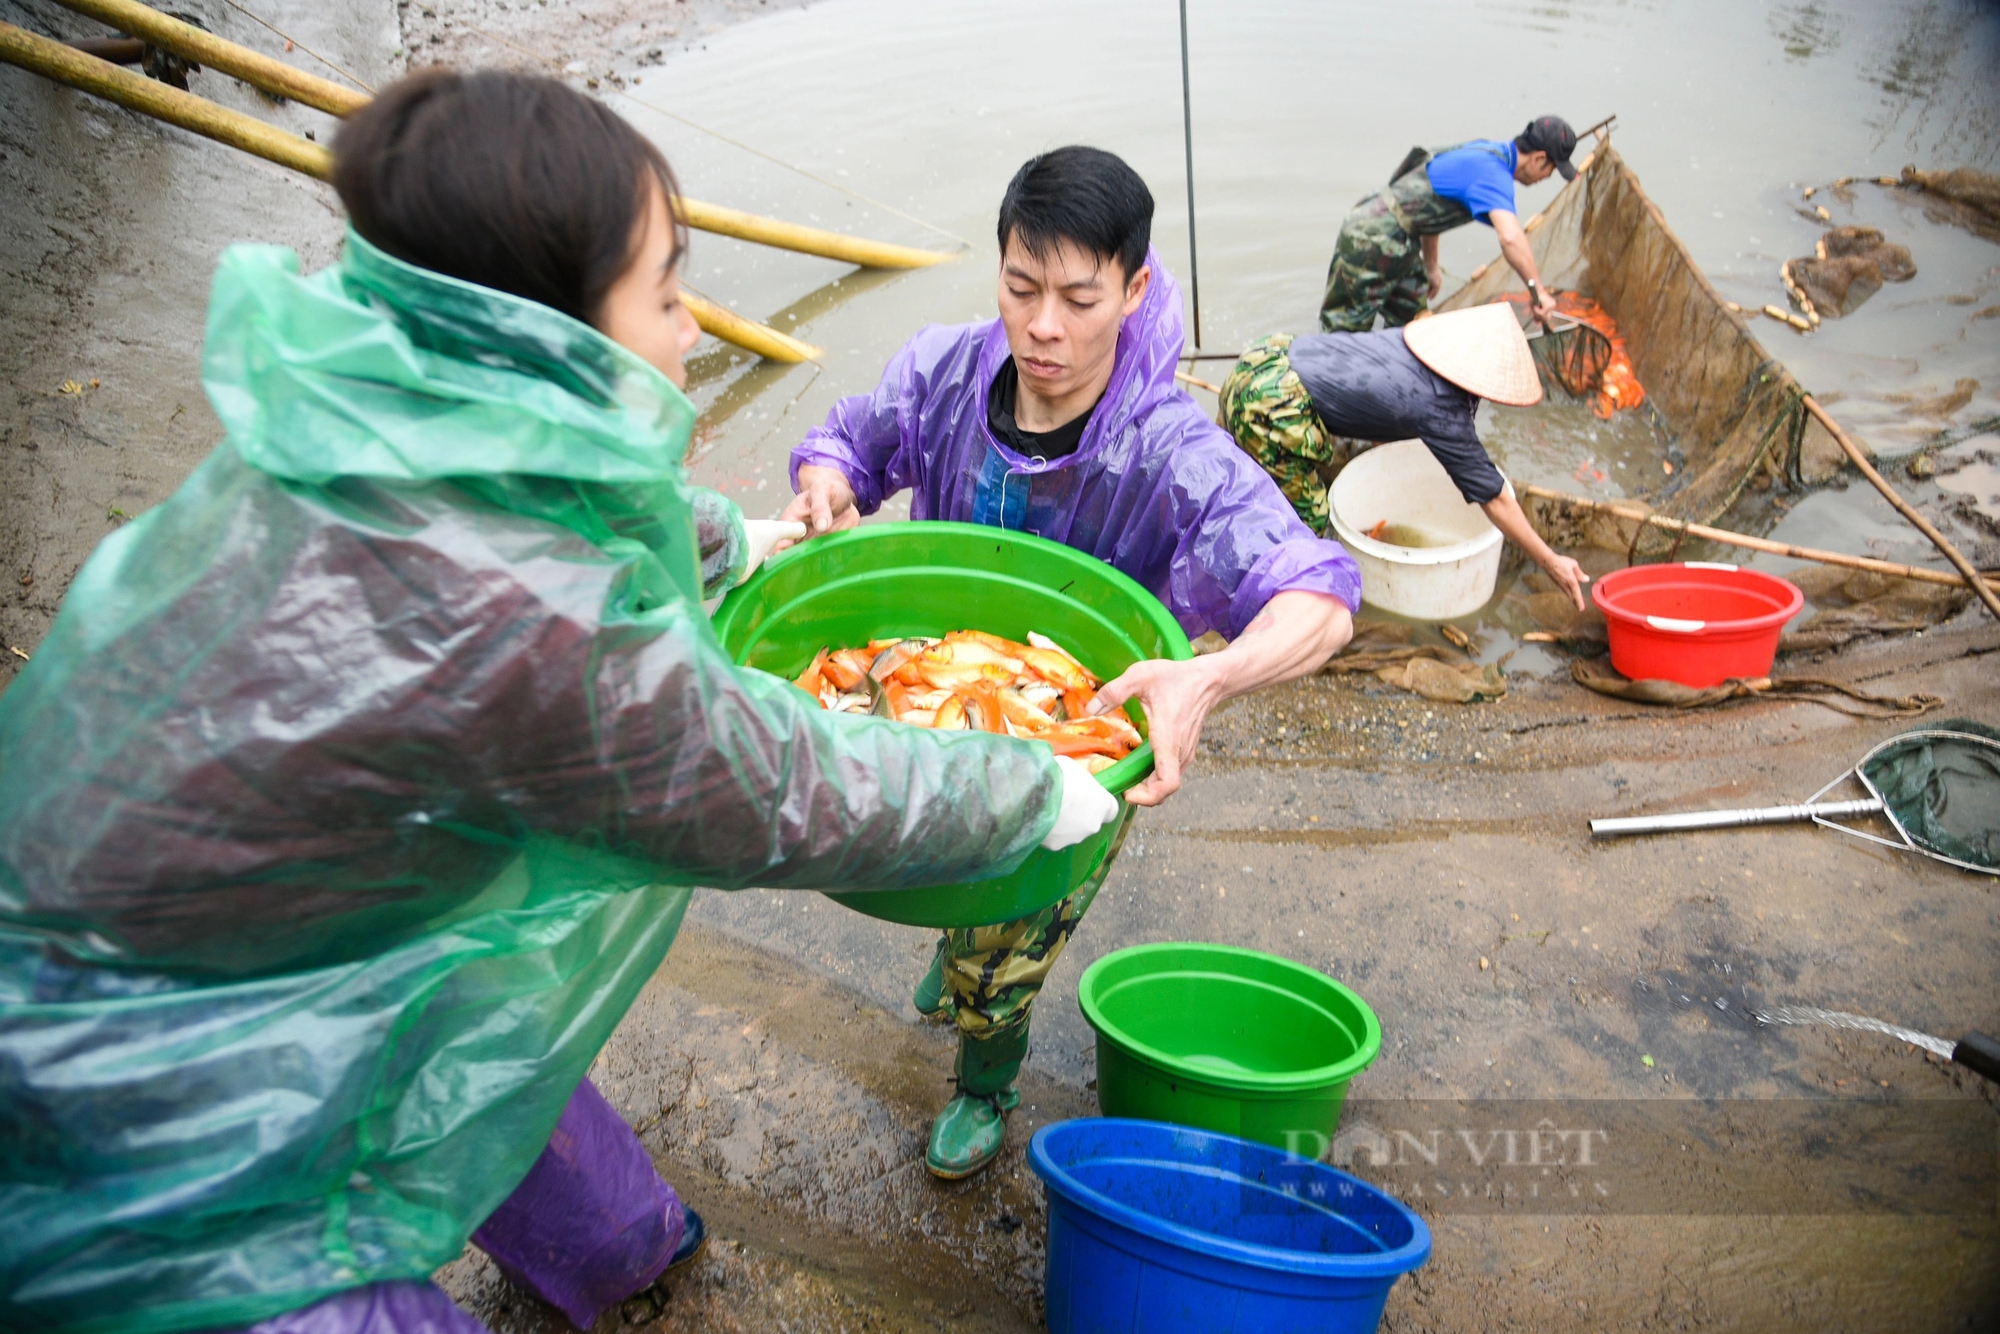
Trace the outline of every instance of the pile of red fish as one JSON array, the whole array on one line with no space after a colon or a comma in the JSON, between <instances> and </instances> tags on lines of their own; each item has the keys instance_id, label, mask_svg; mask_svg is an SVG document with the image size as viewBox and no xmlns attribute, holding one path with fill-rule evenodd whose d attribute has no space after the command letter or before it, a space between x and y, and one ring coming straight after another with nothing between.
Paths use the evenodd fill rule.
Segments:
<instances>
[{"instance_id":1,"label":"pile of red fish","mask_svg":"<svg viewBox=\"0 0 2000 1334\"><path fill-rule=\"evenodd\" d=\"M860 648L823 648L794 683L830 710L872 714L915 725L944 730L978 730L1045 741L1059 754L1077 758L1095 773L1108 768L1143 743L1139 732L1121 711L1092 716L1086 708L1101 683L1069 653L1044 636L1032 632L1026 645L977 630L958 630L939 638L913 637L875 640Z\"/></svg>"}]
</instances>

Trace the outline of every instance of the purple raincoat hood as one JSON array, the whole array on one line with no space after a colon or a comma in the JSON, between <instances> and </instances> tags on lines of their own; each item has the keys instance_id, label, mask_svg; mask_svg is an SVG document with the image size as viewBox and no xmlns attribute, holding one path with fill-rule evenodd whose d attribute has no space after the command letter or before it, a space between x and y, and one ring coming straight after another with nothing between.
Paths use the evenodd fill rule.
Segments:
<instances>
[{"instance_id":1,"label":"purple raincoat hood","mask_svg":"<svg viewBox=\"0 0 2000 1334\"><path fill-rule=\"evenodd\" d=\"M1295 589L1332 595L1356 610L1361 601L1360 574L1344 547L1311 534L1269 477L1172 378L1184 343L1180 292L1156 251L1148 252L1152 276L1147 296L1121 328L1112 375L1074 455L1051 461L1026 458L996 441L986 428L987 393L1009 350L1001 321L924 328L897 353L873 394L844 398L792 453L793 486L803 465L835 466L849 479L863 514L874 513L891 494L912 488L912 518L979 522L1034 533L1099 557L1138 581L1169 607L1190 637L1214 627L1233 639L1276 592Z\"/></svg>"}]
</instances>

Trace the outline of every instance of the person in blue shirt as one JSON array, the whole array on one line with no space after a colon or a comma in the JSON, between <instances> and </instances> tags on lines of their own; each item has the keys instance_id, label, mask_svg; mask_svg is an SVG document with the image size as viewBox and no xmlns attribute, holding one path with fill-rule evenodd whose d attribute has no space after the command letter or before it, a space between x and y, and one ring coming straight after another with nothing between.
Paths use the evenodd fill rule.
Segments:
<instances>
[{"instance_id":1,"label":"person in blue shirt","mask_svg":"<svg viewBox=\"0 0 2000 1334\"><path fill-rule=\"evenodd\" d=\"M1553 313L1553 299L1540 286L1535 261L1516 211L1514 184L1537 185L1555 172L1571 181L1577 172L1570 159L1576 143L1575 131L1560 117L1546 116L1534 120L1510 142L1475 140L1429 154L1414 151L1388 186L1358 202L1343 221L1320 311L1320 327L1327 332L1363 332L1373 328L1378 314L1388 328L1409 324L1442 289L1437 240L1442 233L1475 220L1493 227L1504 257L1525 283L1538 315Z\"/></svg>"}]
</instances>

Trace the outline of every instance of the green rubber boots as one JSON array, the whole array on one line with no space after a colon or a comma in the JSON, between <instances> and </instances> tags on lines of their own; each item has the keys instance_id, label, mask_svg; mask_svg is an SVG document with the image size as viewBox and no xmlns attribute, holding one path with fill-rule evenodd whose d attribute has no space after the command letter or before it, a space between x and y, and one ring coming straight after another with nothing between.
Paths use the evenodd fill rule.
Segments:
<instances>
[{"instance_id":1,"label":"green rubber boots","mask_svg":"<svg viewBox=\"0 0 2000 1334\"><path fill-rule=\"evenodd\" d=\"M938 1019L946 1016L948 1008L945 996L944 968L949 937L940 937L930 967L920 980L912 997L912 1004L919 1015L926 1019Z\"/></svg>"},{"instance_id":2,"label":"green rubber boots","mask_svg":"<svg viewBox=\"0 0 2000 1334\"><path fill-rule=\"evenodd\" d=\"M926 1154L926 1166L933 1175L950 1180L968 1177L986 1167L998 1154L1005 1141L1005 1116L1021 1102L1015 1084L1029 1045L1028 1023L1022 1021L1000 1034L975 1040L962 1033L955 1072L958 1092L934 1120Z\"/></svg>"}]
</instances>

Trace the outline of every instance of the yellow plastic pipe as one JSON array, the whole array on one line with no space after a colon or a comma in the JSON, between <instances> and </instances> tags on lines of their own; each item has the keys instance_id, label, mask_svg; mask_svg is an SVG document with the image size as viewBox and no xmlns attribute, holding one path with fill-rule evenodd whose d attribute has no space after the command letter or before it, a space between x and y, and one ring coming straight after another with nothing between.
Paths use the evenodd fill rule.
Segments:
<instances>
[{"instance_id":1,"label":"yellow plastic pipe","mask_svg":"<svg viewBox=\"0 0 2000 1334\"><path fill-rule=\"evenodd\" d=\"M258 119L146 77L8 23L0 22L0 60L322 180L331 179L333 159L328 149ZM818 358L820 351L811 345L689 295L686 303L703 331L772 360L790 364Z\"/></svg>"},{"instance_id":2,"label":"yellow plastic pipe","mask_svg":"<svg viewBox=\"0 0 2000 1334\"><path fill-rule=\"evenodd\" d=\"M267 92L287 97L342 118L370 102L369 95L305 72L176 19L135 0L60 0L66 7L212 69L241 79ZM873 268L906 269L923 267L956 258L956 254L870 241L684 198L679 202L683 219L690 227L753 242Z\"/></svg>"},{"instance_id":3,"label":"yellow plastic pipe","mask_svg":"<svg viewBox=\"0 0 2000 1334\"><path fill-rule=\"evenodd\" d=\"M684 198L678 201L682 218L689 226L715 234L845 262L868 268L897 269L922 268L959 257L955 254L862 239Z\"/></svg>"},{"instance_id":4,"label":"yellow plastic pipe","mask_svg":"<svg viewBox=\"0 0 2000 1334\"><path fill-rule=\"evenodd\" d=\"M0 60L323 180L331 178L332 155L326 148L245 114L81 52L8 23L0 22Z\"/></svg>"},{"instance_id":5,"label":"yellow plastic pipe","mask_svg":"<svg viewBox=\"0 0 2000 1334\"><path fill-rule=\"evenodd\" d=\"M213 70L241 79L267 92L295 100L337 116L344 116L369 103L369 95L305 72L161 12L135 0L59 0L66 7Z\"/></svg>"},{"instance_id":6,"label":"yellow plastic pipe","mask_svg":"<svg viewBox=\"0 0 2000 1334\"><path fill-rule=\"evenodd\" d=\"M751 321L683 289L682 300L705 332L775 362L790 364L819 359L823 350L767 326Z\"/></svg>"}]
</instances>

